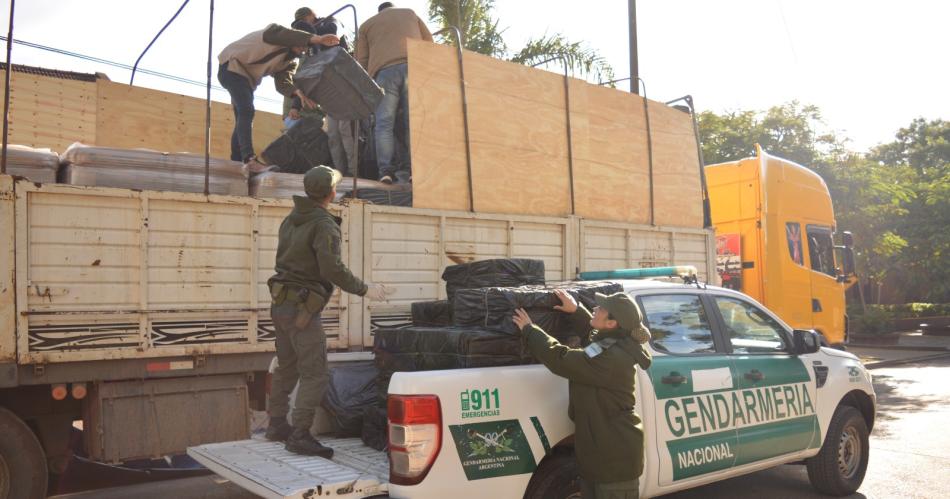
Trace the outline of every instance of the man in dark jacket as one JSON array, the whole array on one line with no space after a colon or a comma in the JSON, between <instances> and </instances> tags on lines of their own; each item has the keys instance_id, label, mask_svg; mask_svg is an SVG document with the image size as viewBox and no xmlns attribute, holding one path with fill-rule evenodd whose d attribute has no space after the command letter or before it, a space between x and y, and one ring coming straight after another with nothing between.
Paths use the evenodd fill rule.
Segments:
<instances>
[{"instance_id":1,"label":"man in dark jacket","mask_svg":"<svg viewBox=\"0 0 950 499\"><path fill-rule=\"evenodd\" d=\"M534 324L523 309L517 310L513 320L521 328L528 350L553 373L569 380L569 416L575 423L575 451L582 481L584 499L636 499L639 494L639 477L643 472L644 449L642 422L635 410L636 365L646 370L651 364L651 356L643 345L651 338L636 304L625 292L611 295L595 294L597 306L592 315L567 292L558 289L557 294L562 304L554 308L571 314L572 324L582 338L589 335L590 345L583 349L573 349L563 345Z\"/></svg>"},{"instance_id":2,"label":"man in dark jacket","mask_svg":"<svg viewBox=\"0 0 950 499\"><path fill-rule=\"evenodd\" d=\"M297 58L312 44L332 46L338 44L339 40L335 35L317 35L302 31L285 28L276 24L270 24L264 29L250 33L225 47L218 56L219 64L218 79L222 86L229 92L235 116L235 125L231 141L231 160L244 162L253 173L264 171L267 167L256 159L252 139L252 124L254 116L253 94L265 76L273 76L277 91L289 97L297 94L308 107L315 107L315 103L293 86L293 75L297 67Z\"/></svg>"},{"instance_id":3,"label":"man in dark jacket","mask_svg":"<svg viewBox=\"0 0 950 499\"><path fill-rule=\"evenodd\" d=\"M278 366L273 376L269 410L270 420L266 435L269 440L286 440L286 447L290 452L331 458L334 450L319 443L310 433L316 409L320 404L328 388L329 375L326 350L326 337L321 324L321 312L330 299L336 285L344 291L376 301L385 300L388 291L384 286L365 283L351 272L341 261L341 242L340 219L332 215L328 209L336 194L336 186L342 177L337 171L325 166L316 166L304 175L304 189L307 196L293 196L294 208L280 226L275 268L276 274L267 281L272 297L271 317L275 326ZM292 416L293 428L288 423L289 395L299 380L299 386Z\"/></svg>"}]
</instances>

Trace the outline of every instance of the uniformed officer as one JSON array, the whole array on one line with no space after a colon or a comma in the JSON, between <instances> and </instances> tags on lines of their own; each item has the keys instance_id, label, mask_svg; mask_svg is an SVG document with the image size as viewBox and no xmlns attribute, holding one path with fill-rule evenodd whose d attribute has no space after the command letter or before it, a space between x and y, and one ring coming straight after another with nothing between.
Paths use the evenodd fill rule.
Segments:
<instances>
[{"instance_id":1,"label":"uniformed officer","mask_svg":"<svg viewBox=\"0 0 950 499\"><path fill-rule=\"evenodd\" d=\"M562 303L554 309L571 314L572 325L582 338L589 337L591 343L585 349L574 349L563 345L534 324L524 309L518 309L513 320L521 328L528 350L553 373L569 380L569 416L575 423L574 445L581 478L584 499L636 499L639 495L639 477L643 471L644 451L642 420L635 411L635 393L636 365L646 370L651 364L651 355L643 346L650 338L637 304L623 292L610 295L595 294L596 306L592 314L565 291L559 289L556 293Z\"/></svg>"},{"instance_id":2,"label":"uniformed officer","mask_svg":"<svg viewBox=\"0 0 950 499\"><path fill-rule=\"evenodd\" d=\"M329 204L334 200L341 173L327 166L317 166L306 173L303 180L306 196L293 196L294 208L280 226L275 268L276 273L268 282L272 298L271 317L275 326L278 366L273 376L270 403L270 421L266 434L269 440L286 440L286 449L295 453L331 458L334 450L319 443L310 433L316 409L320 404L328 388L329 373L327 365L326 337L322 327L320 313L332 295L335 285L344 291L378 301L385 300L388 291L384 286L365 283L354 275L341 261L341 241L340 220L328 211ZM288 425L289 395L299 380L299 385L292 417L293 426Z\"/></svg>"}]
</instances>

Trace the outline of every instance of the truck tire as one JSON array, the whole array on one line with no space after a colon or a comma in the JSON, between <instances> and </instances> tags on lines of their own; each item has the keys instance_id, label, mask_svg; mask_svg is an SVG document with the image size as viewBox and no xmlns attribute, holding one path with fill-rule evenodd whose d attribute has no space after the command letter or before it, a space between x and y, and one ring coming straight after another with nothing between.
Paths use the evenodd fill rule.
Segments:
<instances>
[{"instance_id":1,"label":"truck tire","mask_svg":"<svg viewBox=\"0 0 950 499\"><path fill-rule=\"evenodd\" d=\"M863 481L867 468L869 456L868 438L869 434L865 420L858 410L850 406L839 406L832 417L825 440L818 454L805 462L810 482L815 489L825 494L836 496L850 495L856 491Z\"/></svg>"},{"instance_id":2,"label":"truck tire","mask_svg":"<svg viewBox=\"0 0 950 499\"><path fill-rule=\"evenodd\" d=\"M535 471L529 483L524 499L581 499L580 479L575 457L573 453L565 451L553 454L545 459Z\"/></svg>"},{"instance_id":3,"label":"truck tire","mask_svg":"<svg viewBox=\"0 0 950 499\"><path fill-rule=\"evenodd\" d=\"M46 497L47 485L47 465L44 452L38 440L30 428L12 412L0 406L0 499L41 499Z\"/></svg>"}]
</instances>

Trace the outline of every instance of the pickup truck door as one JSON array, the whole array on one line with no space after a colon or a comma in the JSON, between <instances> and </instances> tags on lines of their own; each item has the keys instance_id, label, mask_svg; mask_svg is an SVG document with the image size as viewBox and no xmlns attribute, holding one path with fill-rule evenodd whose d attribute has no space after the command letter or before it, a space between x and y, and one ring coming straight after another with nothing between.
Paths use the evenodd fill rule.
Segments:
<instances>
[{"instance_id":1,"label":"pickup truck door","mask_svg":"<svg viewBox=\"0 0 950 499\"><path fill-rule=\"evenodd\" d=\"M733 421L738 437L738 450L735 463L736 467L820 446L820 435L817 417L817 388L802 358L791 353L790 335L780 323L756 304L738 297L709 294L706 298L715 318L716 325L727 345L734 368L735 397L732 401Z\"/></svg>"},{"instance_id":2,"label":"pickup truck door","mask_svg":"<svg viewBox=\"0 0 950 499\"><path fill-rule=\"evenodd\" d=\"M659 486L669 486L680 480L729 469L734 466L737 444L737 433L731 422L727 396L733 388L735 373L722 341L714 336L708 306L699 293L640 294L638 300L652 335L653 362L647 373L653 386L654 400L655 442L659 457Z\"/></svg>"}]
</instances>

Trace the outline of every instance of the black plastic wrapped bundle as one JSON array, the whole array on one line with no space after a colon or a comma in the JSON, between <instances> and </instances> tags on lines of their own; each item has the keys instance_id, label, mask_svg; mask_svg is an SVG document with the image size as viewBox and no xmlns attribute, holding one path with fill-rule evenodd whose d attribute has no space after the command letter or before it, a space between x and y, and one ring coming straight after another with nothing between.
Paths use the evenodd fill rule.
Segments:
<instances>
[{"instance_id":1,"label":"black plastic wrapped bundle","mask_svg":"<svg viewBox=\"0 0 950 499\"><path fill-rule=\"evenodd\" d=\"M610 294L622 291L622 285L610 282L570 282L548 286L496 287L476 289L464 289L457 292L453 301L453 322L459 326L476 326L516 335L520 332L512 320L515 309L524 308L535 323L547 332L560 339L571 332L563 330L568 324L567 315L552 308L561 303L553 291L559 289L565 290L586 307L591 310L595 304L594 297L595 293Z\"/></svg>"},{"instance_id":2,"label":"black plastic wrapped bundle","mask_svg":"<svg viewBox=\"0 0 950 499\"><path fill-rule=\"evenodd\" d=\"M382 373L498 366L522 364L525 360L520 338L498 332L475 328L447 327L413 327L378 329L375 334L374 349L376 365Z\"/></svg>"},{"instance_id":3,"label":"black plastic wrapped bundle","mask_svg":"<svg viewBox=\"0 0 950 499\"><path fill-rule=\"evenodd\" d=\"M304 60L296 71L294 77L294 85L300 89L311 99L317 102L328 115L339 120L359 120L367 118L374 112L383 96L383 91L351 55L341 47L325 48Z\"/></svg>"},{"instance_id":4,"label":"black plastic wrapped bundle","mask_svg":"<svg viewBox=\"0 0 950 499\"><path fill-rule=\"evenodd\" d=\"M447 297L452 300L456 292L461 289L469 289L489 287L510 287L526 285L543 285L545 281L545 272L543 260L525 259L490 259L463 264L447 266L442 274L442 278L446 283Z\"/></svg>"},{"instance_id":5,"label":"black plastic wrapped bundle","mask_svg":"<svg viewBox=\"0 0 950 499\"><path fill-rule=\"evenodd\" d=\"M387 409L378 407L369 407L364 410L361 437L362 441L368 446L376 450L381 451L385 450L388 446L388 428Z\"/></svg>"},{"instance_id":6,"label":"black plastic wrapped bundle","mask_svg":"<svg viewBox=\"0 0 950 499\"><path fill-rule=\"evenodd\" d=\"M368 363L361 363L330 368L329 388L322 405L332 414L338 435L351 437L360 435L364 426L363 416L365 409L374 407L377 399L377 380L379 373L375 365Z\"/></svg>"},{"instance_id":7,"label":"black plastic wrapped bundle","mask_svg":"<svg viewBox=\"0 0 950 499\"><path fill-rule=\"evenodd\" d=\"M413 326L432 327L448 326L452 324L452 303L447 300L436 300L438 301L417 302L411 303L411 316Z\"/></svg>"}]
</instances>

